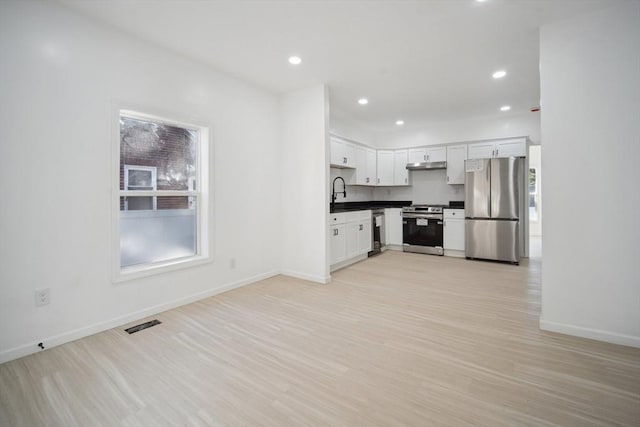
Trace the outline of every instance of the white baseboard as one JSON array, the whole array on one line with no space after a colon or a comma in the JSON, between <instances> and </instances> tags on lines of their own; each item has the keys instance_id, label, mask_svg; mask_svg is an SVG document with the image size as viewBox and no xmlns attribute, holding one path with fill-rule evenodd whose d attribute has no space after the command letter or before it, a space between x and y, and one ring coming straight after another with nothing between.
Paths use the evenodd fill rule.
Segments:
<instances>
[{"instance_id":1,"label":"white baseboard","mask_svg":"<svg viewBox=\"0 0 640 427\"><path fill-rule=\"evenodd\" d=\"M454 257L465 258L465 252L463 249L462 251L458 250L444 250L444 256L449 256Z\"/></svg>"},{"instance_id":2,"label":"white baseboard","mask_svg":"<svg viewBox=\"0 0 640 427\"><path fill-rule=\"evenodd\" d=\"M181 306L265 279L278 275L281 272L278 270L260 274L254 276L181 298L111 319L93 324L82 328L49 337L24 345L0 352L0 364L41 351L38 347L38 343L42 342L47 349L98 333Z\"/></svg>"},{"instance_id":3,"label":"white baseboard","mask_svg":"<svg viewBox=\"0 0 640 427\"><path fill-rule=\"evenodd\" d=\"M622 334L601 330L554 322L540 319L539 325L541 330L560 333L564 334L601 341L627 346L640 348L640 337Z\"/></svg>"},{"instance_id":4,"label":"white baseboard","mask_svg":"<svg viewBox=\"0 0 640 427\"><path fill-rule=\"evenodd\" d=\"M280 274L300 279L314 282L322 284L327 284L331 282L331 277L329 276L324 277L320 276L312 275L291 270L287 269L282 269Z\"/></svg>"}]
</instances>

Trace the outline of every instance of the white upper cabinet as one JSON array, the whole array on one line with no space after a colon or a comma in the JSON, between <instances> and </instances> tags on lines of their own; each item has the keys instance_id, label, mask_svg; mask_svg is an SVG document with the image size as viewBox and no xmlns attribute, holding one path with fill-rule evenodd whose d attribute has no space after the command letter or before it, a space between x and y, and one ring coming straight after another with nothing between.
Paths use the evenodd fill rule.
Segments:
<instances>
[{"instance_id":1,"label":"white upper cabinet","mask_svg":"<svg viewBox=\"0 0 640 427\"><path fill-rule=\"evenodd\" d=\"M394 186L394 152L390 150L377 150L377 185L382 186Z\"/></svg>"},{"instance_id":2,"label":"white upper cabinet","mask_svg":"<svg viewBox=\"0 0 640 427\"><path fill-rule=\"evenodd\" d=\"M446 147L442 146L443 147L421 148L408 149L408 163L438 162L446 161Z\"/></svg>"},{"instance_id":3,"label":"white upper cabinet","mask_svg":"<svg viewBox=\"0 0 640 427\"><path fill-rule=\"evenodd\" d=\"M409 176L408 171L406 167L408 160L408 154L407 150L395 150L394 153L394 185L402 186L405 185L409 185Z\"/></svg>"},{"instance_id":4,"label":"white upper cabinet","mask_svg":"<svg viewBox=\"0 0 640 427\"><path fill-rule=\"evenodd\" d=\"M447 154L446 147L442 147L426 148L426 162L443 162L447 160Z\"/></svg>"},{"instance_id":5,"label":"white upper cabinet","mask_svg":"<svg viewBox=\"0 0 640 427\"><path fill-rule=\"evenodd\" d=\"M366 166L366 185L375 185L377 174L377 155L376 150L365 148Z\"/></svg>"},{"instance_id":6,"label":"white upper cabinet","mask_svg":"<svg viewBox=\"0 0 640 427\"><path fill-rule=\"evenodd\" d=\"M510 139L469 144L468 147L468 159L488 158L511 157L525 157L527 151L526 142L526 138L513 138L515 139Z\"/></svg>"},{"instance_id":7,"label":"white upper cabinet","mask_svg":"<svg viewBox=\"0 0 640 427\"><path fill-rule=\"evenodd\" d=\"M330 142L330 160L331 166L341 168L356 168L356 154L354 145L352 144L334 137L331 137Z\"/></svg>"},{"instance_id":8,"label":"white upper cabinet","mask_svg":"<svg viewBox=\"0 0 640 427\"><path fill-rule=\"evenodd\" d=\"M426 162L427 157L426 150L425 148L416 148L414 149L409 149L408 152L408 163L419 163Z\"/></svg>"},{"instance_id":9,"label":"white upper cabinet","mask_svg":"<svg viewBox=\"0 0 640 427\"><path fill-rule=\"evenodd\" d=\"M468 159L492 158L495 151L493 142L484 142L482 143L476 143L468 145Z\"/></svg>"},{"instance_id":10,"label":"white upper cabinet","mask_svg":"<svg viewBox=\"0 0 640 427\"><path fill-rule=\"evenodd\" d=\"M465 161L467 158L467 145L447 146L447 167L446 172L447 176L446 178L448 184L465 184Z\"/></svg>"},{"instance_id":11,"label":"white upper cabinet","mask_svg":"<svg viewBox=\"0 0 640 427\"><path fill-rule=\"evenodd\" d=\"M355 172L352 179L349 182L350 185L361 185L365 186L370 185L375 185L376 175L376 150L371 149L360 146L354 146L355 160Z\"/></svg>"},{"instance_id":12,"label":"white upper cabinet","mask_svg":"<svg viewBox=\"0 0 640 427\"><path fill-rule=\"evenodd\" d=\"M496 142L496 150L495 157L524 157L527 155L526 138L515 138L517 139L502 140Z\"/></svg>"}]
</instances>

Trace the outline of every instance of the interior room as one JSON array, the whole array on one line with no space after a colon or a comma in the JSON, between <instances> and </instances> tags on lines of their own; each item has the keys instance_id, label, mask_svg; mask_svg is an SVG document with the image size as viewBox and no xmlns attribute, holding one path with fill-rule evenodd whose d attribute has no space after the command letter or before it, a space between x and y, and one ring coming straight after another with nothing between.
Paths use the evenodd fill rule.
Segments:
<instances>
[{"instance_id":1,"label":"interior room","mask_svg":"<svg viewBox=\"0 0 640 427\"><path fill-rule=\"evenodd\" d=\"M635 426L640 425L640 228L637 224L640 145L640 0L619 0L231 1L187 0L8 0L0 2L0 183L2 197L0 292L0 426L186 425L239 426L422 426L426 425Z\"/></svg>"}]
</instances>

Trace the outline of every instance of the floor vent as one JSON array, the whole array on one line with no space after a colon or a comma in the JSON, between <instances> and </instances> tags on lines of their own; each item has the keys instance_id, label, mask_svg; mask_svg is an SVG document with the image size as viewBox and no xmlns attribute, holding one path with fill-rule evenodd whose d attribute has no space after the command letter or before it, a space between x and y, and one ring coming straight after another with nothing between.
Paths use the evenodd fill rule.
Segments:
<instances>
[{"instance_id":1,"label":"floor vent","mask_svg":"<svg viewBox=\"0 0 640 427\"><path fill-rule=\"evenodd\" d=\"M130 334L132 334L140 331L151 327L163 323L158 320L156 319L150 321L128 328L124 330Z\"/></svg>"}]
</instances>

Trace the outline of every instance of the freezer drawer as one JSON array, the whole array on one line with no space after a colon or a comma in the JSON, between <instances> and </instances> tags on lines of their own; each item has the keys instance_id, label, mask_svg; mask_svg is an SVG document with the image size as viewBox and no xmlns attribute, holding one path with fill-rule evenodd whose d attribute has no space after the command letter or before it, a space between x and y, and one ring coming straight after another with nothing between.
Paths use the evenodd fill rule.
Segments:
<instances>
[{"instance_id":1,"label":"freezer drawer","mask_svg":"<svg viewBox=\"0 0 640 427\"><path fill-rule=\"evenodd\" d=\"M467 219L465 225L465 256L468 258L475 258L519 263L520 259L518 231L519 223L517 220L477 220Z\"/></svg>"}]
</instances>

